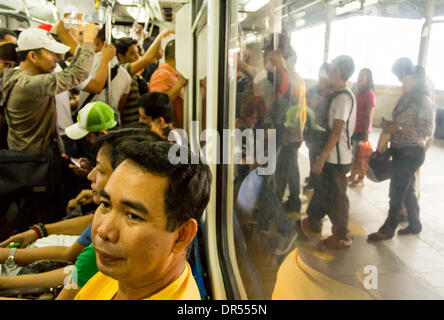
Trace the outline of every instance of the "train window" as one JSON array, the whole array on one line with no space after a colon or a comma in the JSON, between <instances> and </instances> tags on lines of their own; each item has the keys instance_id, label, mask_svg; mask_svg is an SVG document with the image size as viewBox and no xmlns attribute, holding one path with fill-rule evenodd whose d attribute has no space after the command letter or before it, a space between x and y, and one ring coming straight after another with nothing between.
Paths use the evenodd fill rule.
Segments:
<instances>
[{"instance_id":1,"label":"train window","mask_svg":"<svg viewBox=\"0 0 444 320\"><path fill-rule=\"evenodd\" d=\"M320 182L310 174L310 167L317 164L316 158L310 159L313 145L302 142L310 125L317 123L310 109L319 91L318 80L327 79L330 86L333 82L332 65L320 70L321 65L341 55L349 55L354 61L354 73L345 84L356 96L361 92L357 82L361 69L370 68L373 74L376 105L372 114L373 130L366 139L376 149L383 121L399 115L393 109L406 101L409 90L391 70L397 58L408 57L415 66L422 54L427 53L424 43L425 8L413 12L405 6L387 7L372 1L356 1L354 11L346 13L337 1L327 2L337 7L330 21L324 3L305 1L246 1L228 2L228 9L236 14L236 18L227 22L226 35L225 113L224 118L230 129L240 129L230 150L234 159L242 159L224 168L225 199L232 202L225 206L228 247L233 246L235 254L229 257L241 298L256 299L407 299L416 295L409 289L421 286L423 297L440 297L436 285L417 280L412 274L418 271L427 279L427 270L444 271L444 259L439 252L440 246L432 242L430 234L409 238L401 235L388 242L369 243L375 235L367 237L383 225L389 211L389 180L377 183L368 179L358 190L351 180L345 203L350 208L345 229L353 236L340 238L339 223L331 212L340 204L341 196L330 198L329 202L313 199L313 185ZM442 155L442 141L432 142L433 108L442 106L442 93L438 91L438 101L427 100L427 121L420 124L424 137L428 160L421 169L421 184L416 187L430 192L421 196L421 220L433 234L434 210L427 204L438 200L432 186L437 183L431 172L444 176L433 160ZM441 72L443 49L439 36L443 32L444 24L433 24L428 51L426 69L436 87L443 87ZM406 252L416 246L427 247L430 254L425 260L440 262L432 268L411 260ZM415 68L415 80L426 86L414 87L415 92L432 98L428 80L421 74L421 68ZM321 220L314 226L307 220L310 203L317 203ZM403 290L391 290L388 283L396 287L398 273L394 269L404 273ZM384 285L372 276L384 269ZM437 130L442 131L442 111ZM328 192L339 187L329 183ZM406 214L414 215L410 206ZM336 246L348 250L332 250ZM312 206L311 217L316 215Z\"/></svg>"},{"instance_id":2,"label":"train window","mask_svg":"<svg viewBox=\"0 0 444 320\"><path fill-rule=\"evenodd\" d=\"M444 23L437 23L432 26L433 30L431 33L428 58L426 68L428 74L437 90L444 90L444 78L442 72L444 69L444 59L443 61L444 53L444 46L441 37L444 31Z\"/></svg>"}]
</instances>

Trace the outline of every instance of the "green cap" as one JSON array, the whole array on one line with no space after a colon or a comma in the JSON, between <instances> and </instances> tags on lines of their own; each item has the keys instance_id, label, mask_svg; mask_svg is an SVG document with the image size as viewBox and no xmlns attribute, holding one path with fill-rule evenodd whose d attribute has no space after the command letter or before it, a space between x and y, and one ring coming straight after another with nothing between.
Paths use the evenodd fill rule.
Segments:
<instances>
[{"instance_id":1,"label":"green cap","mask_svg":"<svg viewBox=\"0 0 444 320\"><path fill-rule=\"evenodd\" d=\"M99 101L87 103L78 113L77 122L70 126L65 129L65 133L70 139L75 140L80 139L84 137L89 133L94 132L98 132L102 130L107 130L112 128L116 126L115 115L114 110L110 106L103 102Z\"/></svg>"}]
</instances>

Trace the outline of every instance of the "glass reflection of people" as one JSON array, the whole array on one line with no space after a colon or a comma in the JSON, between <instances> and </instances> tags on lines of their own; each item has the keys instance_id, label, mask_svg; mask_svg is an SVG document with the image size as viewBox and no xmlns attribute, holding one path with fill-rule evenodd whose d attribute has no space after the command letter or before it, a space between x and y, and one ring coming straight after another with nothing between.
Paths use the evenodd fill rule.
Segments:
<instances>
[{"instance_id":1,"label":"glass reflection of people","mask_svg":"<svg viewBox=\"0 0 444 320\"><path fill-rule=\"evenodd\" d=\"M394 64L392 70L402 84L403 93L392 114L393 121L383 121L382 125L384 132L391 134L390 147L392 158L392 172L390 182L390 205L387 219L377 232L368 235L368 241L377 241L391 239L394 235L400 221L402 206L405 205L407 211L409 226L398 231L398 235L418 234L423 229L419 217L420 208L415 191L415 173L422 165L425 159L425 147L434 130L434 107L431 87L424 70L421 66L416 66L407 58L400 58Z\"/></svg>"}]
</instances>

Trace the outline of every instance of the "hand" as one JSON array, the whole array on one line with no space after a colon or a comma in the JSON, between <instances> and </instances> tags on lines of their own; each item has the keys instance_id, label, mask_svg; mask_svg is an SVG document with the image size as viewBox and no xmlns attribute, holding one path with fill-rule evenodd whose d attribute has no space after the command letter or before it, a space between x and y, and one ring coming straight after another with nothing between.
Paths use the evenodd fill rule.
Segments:
<instances>
[{"instance_id":1,"label":"hand","mask_svg":"<svg viewBox=\"0 0 444 320\"><path fill-rule=\"evenodd\" d=\"M66 213L68 214L72 212L78 204L79 205L85 205L92 202L93 200L93 195L92 190L86 189L88 190L83 190L78 194L76 198L70 200L67 205Z\"/></svg>"},{"instance_id":2,"label":"hand","mask_svg":"<svg viewBox=\"0 0 444 320\"><path fill-rule=\"evenodd\" d=\"M164 31L160 34L159 33L159 37L160 39L164 39L166 38L172 34L175 34L175 31L173 30L168 29Z\"/></svg>"},{"instance_id":3,"label":"hand","mask_svg":"<svg viewBox=\"0 0 444 320\"><path fill-rule=\"evenodd\" d=\"M325 163L326 159L322 156L318 156L311 170L312 170L313 174L318 175L320 175L322 172L325 165Z\"/></svg>"},{"instance_id":4,"label":"hand","mask_svg":"<svg viewBox=\"0 0 444 320\"><path fill-rule=\"evenodd\" d=\"M178 83L180 83L180 87L184 87L186 85L188 81L187 79L183 77L183 75L179 73L178 78Z\"/></svg>"},{"instance_id":5,"label":"hand","mask_svg":"<svg viewBox=\"0 0 444 320\"><path fill-rule=\"evenodd\" d=\"M386 121L382 123L383 131L383 132L387 133L392 134L395 132L399 129L399 127L397 123L393 121Z\"/></svg>"},{"instance_id":6,"label":"hand","mask_svg":"<svg viewBox=\"0 0 444 320\"><path fill-rule=\"evenodd\" d=\"M284 63L283 57L280 55L278 51L275 50L271 52L270 56L270 60L277 70L278 69L283 69L285 64Z\"/></svg>"},{"instance_id":7,"label":"hand","mask_svg":"<svg viewBox=\"0 0 444 320\"><path fill-rule=\"evenodd\" d=\"M92 43L94 43L95 40L99 31L99 29L98 25L91 23L89 23L85 25L83 31L83 42Z\"/></svg>"},{"instance_id":8,"label":"hand","mask_svg":"<svg viewBox=\"0 0 444 320\"><path fill-rule=\"evenodd\" d=\"M113 44L108 44L106 41L101 51L102 57L102 59L105 59L105 61L110 62L116 55L116 49Z\"/></svg>"},{"instance_id":9,"label":"hand","mask_svg":"<svg viewBox=\"0 0 444 320\"><path fill-rule=\"evenodd\" d=\"M80 168L73 164L69 164L69 168L73 169L74 173L78 176L83 177L87 176L92 169L92 167L88 159L86 158L80 158L75 160L80 163L81 167Z\"/></svg>"},{"instance_id":10,"label":"hand","mask_svg":"<svg viewBox=\"0 0 444 320\"><path fill-rule=\"evenodd\" d=\"M30 230L23 232L12 236L0 243L0 247L6 247L12 242L17 242L21 243L20 248L24 248L24 247L38 239L38 237L37 233L33 230Z\"/></svg>"}]
</instances>

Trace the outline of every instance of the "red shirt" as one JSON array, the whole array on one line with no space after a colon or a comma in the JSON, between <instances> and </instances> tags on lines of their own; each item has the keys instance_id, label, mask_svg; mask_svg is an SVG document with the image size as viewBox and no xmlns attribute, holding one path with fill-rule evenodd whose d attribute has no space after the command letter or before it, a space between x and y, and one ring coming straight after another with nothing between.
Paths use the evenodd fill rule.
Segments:
<instances>
[{"instance_id":1,"label":"red shirt","mask_svg":"<svg viewBox=\"0 0 444 320\"><path fill-rule=\"evenodd\" d=\"M374 107L376 103L376 99L374 91L370 89L364 92L359 92L357 96L357 110L356 123L354 133L361 133L367 130L371 133L372 127L372 123L370 119L368 128L365 128L366 121L366 117L369 111L369 109Z\"/></svg>"},{"instance_id":2,"label":"red shirt","mask_svg":"<svg viewBox=\"0 0 444 320\"><path fill-rule=\"evenodd\" d=\"M168 64L164 63L165 64L160 65L152 75L149 84L150 92L155 91L166 92L175 86L178 80L178 72ZM183 128L184 111L183 102L183 87L181 91L175 100L172 102L175 110L175 114L173 122L174 127L179 128Z\"/></svg>"}]
</instances>

